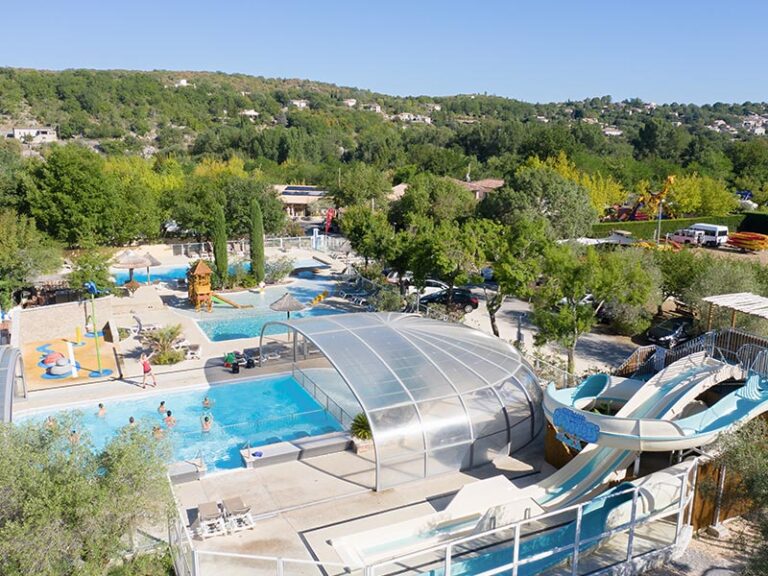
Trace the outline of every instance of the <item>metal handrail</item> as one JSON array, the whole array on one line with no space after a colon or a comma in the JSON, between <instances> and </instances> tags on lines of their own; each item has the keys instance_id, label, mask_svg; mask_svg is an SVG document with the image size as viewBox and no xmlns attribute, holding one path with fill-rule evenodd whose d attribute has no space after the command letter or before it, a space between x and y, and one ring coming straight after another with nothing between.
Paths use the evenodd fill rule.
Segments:
<instances>
[{"instance_id":1,"label":"metal handrail","mask_svg":"<svg viewBox=\"0 0 768 576\"><path fill-rule=\"evenodd\" d=\"M601 495L591 500L504 525L472 535L432 546L389 560L378 562L367 566L365 572L366 576L375 576L377 569L429 554L442 552L445 559L444 576L451 576L451 564L452 550L473 541L487 538L503 532L515 531L513 537L500 540L496 544L513 541L515 553L512 562L482 573L476 576L488 576L511 570L516 574L519 566L540 560L558 553L573 550L573 573L578 574L578 557L575 546L581 547L586 543L599 541L618 533L630 530L630 536L628 544L628 558L632 557L632 547L635 528L669 516L673 513L671 507L677 503L677 525L675 535L675 543L679 537L685 510L693 500L695 493L693 489L695 480L689 482L689 476L693 473L695 478L698 462L697 458L691 469L677 474L672 478L679 478L681 486L679 501L673 502L666 508L637 521L636 510L638 496L643 487L639 486L630 487L614 493ZM598 535L587 539L576 538L574 543L546 551L521 560L518 558L519 543L522 536L522 526L572 512L576 512L576 521L583 513L584 507L609 498L613 498L629 492L633 493L631 521L620 526L606 531Z\"/></svg>"}]
</instances>

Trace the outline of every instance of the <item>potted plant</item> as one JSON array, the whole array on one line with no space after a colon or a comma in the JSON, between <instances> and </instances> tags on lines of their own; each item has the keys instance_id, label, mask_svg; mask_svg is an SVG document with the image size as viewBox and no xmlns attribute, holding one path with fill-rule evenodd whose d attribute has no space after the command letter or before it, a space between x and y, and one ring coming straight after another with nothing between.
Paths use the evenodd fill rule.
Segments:
<instances>
[{"instance_id":1,"label":"potted plant","mask_svg":"<svg viewBox=\"0 0 768 576\"><path fill-rule=\"evenodd\" d=\"M354 418L351 425L350 430L351 431L356 454L360 454L369 451L373 448L373 440L369 422L367 416L363 413L358 413Z\"/></svg>"}]
</instances>

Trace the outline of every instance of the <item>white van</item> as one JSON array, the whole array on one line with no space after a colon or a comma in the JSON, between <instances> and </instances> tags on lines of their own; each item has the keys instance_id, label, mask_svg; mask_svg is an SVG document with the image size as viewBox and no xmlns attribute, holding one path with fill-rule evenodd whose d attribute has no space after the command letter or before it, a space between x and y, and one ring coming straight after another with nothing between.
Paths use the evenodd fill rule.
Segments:
<instances>
[{"instance_id":1,"label":"white van","mask_svg":"<svg viewBox=\"0 0 768 576\"><path fill-rule=\"evenodd\" d=\"M704 231L691 228L686 228L667 235L667 239L682 244L686 244L701 245L705 243L705 233Z\"/></svg>"},{"instance_id":2,"label":"white van","mask_svg":"<svg viewBox=\"0 0 768 576\"><path fill-rule=\"evenodd\" d=\"M703 243L708 246L717 247L724 245L728 239L728 229L726 226L703 223L697 223L689 227L693 230L699 230L704 232Z\"/></svg>"}]
</instances>

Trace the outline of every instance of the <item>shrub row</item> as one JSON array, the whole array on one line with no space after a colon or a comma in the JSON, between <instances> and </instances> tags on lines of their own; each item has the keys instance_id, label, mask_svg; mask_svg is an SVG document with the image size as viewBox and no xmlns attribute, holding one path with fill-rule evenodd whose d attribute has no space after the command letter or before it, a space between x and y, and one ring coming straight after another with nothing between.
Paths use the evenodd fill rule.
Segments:
<instances>
[{"instance_id":1,"label":"shrub row","mask_svg":"<svg viewBox=\"0 0 768 576\"><path fill-rule=\"evenodd\" d=\"M749 229L757 232L768 233L768 215L753 213L715 217L707 217L672 219L662 219L661 224L661 231L662 235L684 228L696 223L708 223L728 226L731 231L743 229L742 222L753 215L763 217L760 221L761 229ZM609 236L615 230L625 230L631 232L634 238L647 239L654 238L657 227L657 220L647 221L617 222L606 222L593 225L592 230L593 237L600 238Z\"/></svg>"}]
</instances>

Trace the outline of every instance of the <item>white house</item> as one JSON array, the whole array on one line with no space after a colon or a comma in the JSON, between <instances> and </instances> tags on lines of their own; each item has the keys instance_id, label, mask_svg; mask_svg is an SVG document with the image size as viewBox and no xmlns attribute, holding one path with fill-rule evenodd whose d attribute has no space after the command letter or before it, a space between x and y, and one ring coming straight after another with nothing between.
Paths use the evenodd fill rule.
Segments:
<instances>
[{"instance_id":1,"label":"white house","mask_svg":"<svg viewBox=\"0 0 768 576\"><path fill-rule=\"evenodd\" d=\"M253 109L247 109L240 112L239 111L239 115L247 117L252 120L259 117L259 112L258 112Z\"/></svg>"},{"instance_id":2,"label":"white house","mask_svg":"<svg viewBox=\"0 0 768 576\"><path fill-rule=\"evenodd\" d=\"M353 99L347 99L343 100L343 104L348 107L351 108L355 107L357 103L357 100L352 98Z\"/></svg>"},{"instance_id":3,"label":"white house","mask_svg":"<svg viewBox=\"0 0 768 576\"><path fill-rule=\"evenodd\" d=\"M290 104L294 106L299 109L308 109L309 107L309 103L307 100L301 99L297 99L293 100L290 100Z\"/></svg>"},{"instance_id":4,"label":"white house","mask_svg":"<svg viewBox=\"0 0 768 576\"><path fill-rule=\"evenodd\" d=\"M174 83L175 88L187 87L190 85L187 80L188 79L183 78Z\"/></svg>"},{"instance_id":5,"label":"white house","mask_svg":"<svg viewBox=\"0 0 768 576\"><path fill-rule=\"evenodd\" d=\"M274 185L274 188L284 206L285 210L289 217L294 218L309 215L308 210L309 205L325 197L329 192L315 186L301 185Z\"/></svg>"},{"instance_id":6,"label":"white house","mask_svg":"<svg viewBox=\"0 0 768 576\"><path fill-rule=\"evenodd\" d=\"M377 113L382 113L382 109L381 106L375 103L371 103L373 104L367 104L363 105L363 109L367 111L371 111Z\"/></svg>"},{"instance_id":7,"label":"white house","mask_svg":"<svg viewBox=\"0 0 768 576\"><path fill-rule=\"evenodd\" d=\"M623 135L623 131L615 127L609 126L608 126L603 129L603 134L607 136L619 136Z\"/></svg>"},{"instance_id":8,"label":"white house","mask_svg":"<svg viewBox=\"0 0 768 576\"><path fill-rule=\"evenodd\" d=\"M40 144L58 141L56 129L52 127L29 127L27 128L14 128L12 135L13 138L25 143L34 144Z\"/></svg>"},{"instance_id":9,"label":"white house","mask_svg":"<svg viewBox=\"0 0 768 576\"><path fill-rule=\"evenodd\" d=\"M762 136L766 134L766 128L762 126L756 126L751 129L752 133L756 135Z\"/></svg>"}]
</instances>

